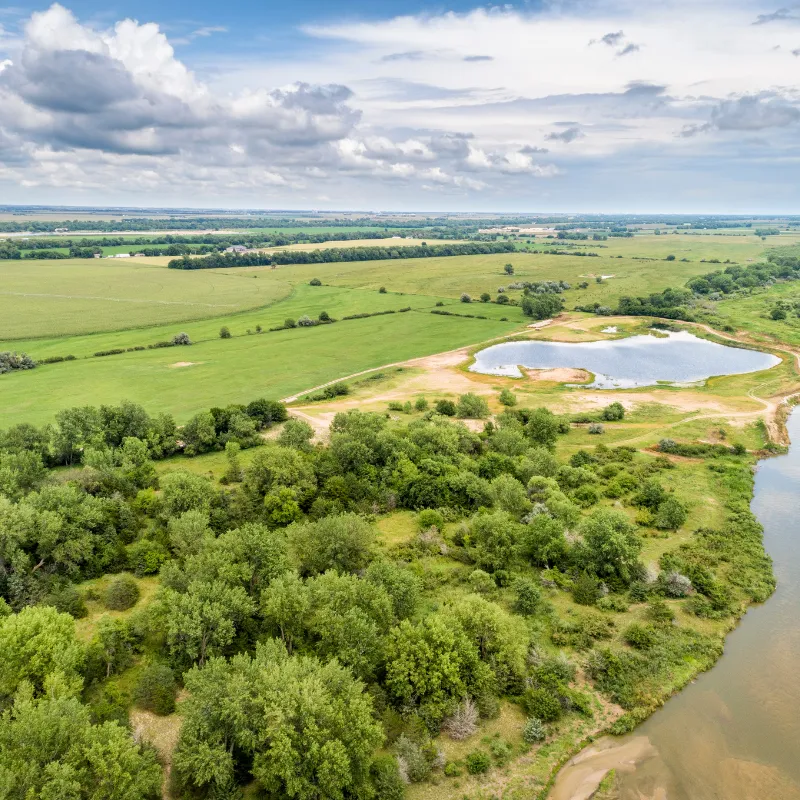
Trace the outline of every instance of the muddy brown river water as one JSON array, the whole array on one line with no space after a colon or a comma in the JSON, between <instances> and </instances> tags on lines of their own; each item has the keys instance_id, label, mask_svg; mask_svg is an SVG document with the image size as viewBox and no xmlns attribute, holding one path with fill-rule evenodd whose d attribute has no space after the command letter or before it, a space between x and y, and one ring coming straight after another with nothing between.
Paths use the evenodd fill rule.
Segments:
<instances>
[{"instance_id":1,"label":"muddy brown river water","mask_svg":"<svg viewBox=\"0 0 800 800\"><path fill-rule=\"evenodd\" d=\"M751 508L765 528L765 545L774 562L779 588L765 604L752 608L727 640L724 655L712 670L702 675L632 733L624 738L606 737L585 750L562 769L550 796L551 800L588 800L610 768L618 771L620 800L800 800L800 409L789 418L788 429L793 443L787 455L765 460L759 464Z\"/></svg>"}]
</instances>

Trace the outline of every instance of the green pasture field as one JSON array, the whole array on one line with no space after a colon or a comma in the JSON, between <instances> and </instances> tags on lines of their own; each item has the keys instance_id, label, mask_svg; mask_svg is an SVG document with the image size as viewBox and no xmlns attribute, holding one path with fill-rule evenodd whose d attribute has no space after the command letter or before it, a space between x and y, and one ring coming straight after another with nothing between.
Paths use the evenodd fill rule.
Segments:
<instances>
[{"instance_id":1,"label":"green pasture field","mask_svg":"<svg viewBox=\"0 0 800 800\"><path fill-rule=\"evenodd\" d=\"M458 299L464 291L476 299L484 291L496 296L498 287L506 287L516 281L565 280L574 288L563 295L568 308L595 301L614 306L621 295L637 295L681 284L697 274L714 269L714 265L659 260L639 261L628 258L619 259L607 257L560 256L517 252L484 255L298 265L286 265L273 270L268 267L235 268L227 271L234 273L285 276L287 280L305 282L317 276L324 283L351 288L378 289L383 286L392 291L427 294ZM600 285L595 282L596 275L614 275ZM514 265L514 276L509 276L503 271L506 263ZM584 280L590 284L584 291L575 287Z\"/></svg>"},{"instance_id":2,"label":"green pasture field","mask_svg":"<svg viewBox=\"0 0 800 800\"><path fill-rule=\"evenodd\" d=\"M729 324L739 330L744 330L756 334L764 334L777 340L791 344L800 345L800 318L797 311L788 311L786 320L771 320L770 311L781 301L788 303L800 303L800 286L796 283L781 283L765 289L754 290L752 294L740 296L714 303L712 307L715 314L723 324Z\"/></svg>"},{"instance_id":3,"label":"green pasture field","mask_svg":"<svg viewBox=\"0 0 800 800\"><path fill-rule=\"evenodd\" d=\"M291 286L277 277L270 281L245 280L231 273L206 271L191 273L125 260L85 259L81 260L16 260L0 261L0 341L48 336L62 336L185 321L235 313L249 308L262 307L289 295Z\"/></svg>"},{"instance_id":4,"label":"green pasture field","mask_svg":"<svg viewBox=\"0 0 800 800\"><path fill-rule=\"evenodd\" d=\"M728 259L736 263L748 264L748 259L759 260L766 251L778 245L789 245L800 242L800 233L783 234L779 237L767 237L765 241L753 234L745 236L716 233L681 232L676 234L666 233L661 235L649 234L638 234L631 238L610 237L605 241L580 241L576 242L582 249L597 252L602 259L615 258L619 255L628 258L664 259L669 255L675 255L677 263L684 257L694 262L716 258L723 262ZM532 249L540 249L545 246L567 249L570 240L538 239ZM694 263L694 274L720 268L717 264Z\"/></svg>"},{"instance_id":5,"label":"green pasture field","mask_svg":"<svg viewBox=\"0 0 800 800\"><path fill-rule=\"evenodd\" d=\"M205 341L189 346L143 351L41 366L35 370L0 376L0 405L3 428L24 421L40 424L51 421L58 410L75 406L117 403L124 399L139 403L152 412L169 411L181 422L195 413L213 406L247 402L258 397L281 398L339 377L391 363L462 347L512 332L518 323L448 317L415 311L310 328ZM192 366L175 366L188 361Z\"/></svg>"}]
</instances>

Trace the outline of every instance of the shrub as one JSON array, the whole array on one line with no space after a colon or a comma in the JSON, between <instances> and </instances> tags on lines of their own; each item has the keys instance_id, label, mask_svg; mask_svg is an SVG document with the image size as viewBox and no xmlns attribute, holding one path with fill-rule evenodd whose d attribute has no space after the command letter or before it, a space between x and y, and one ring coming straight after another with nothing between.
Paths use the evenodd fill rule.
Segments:
<instances>
[{"instance_id":1,"label":"shrub","mask_svg":"<svg viewBox=\"0 0 800 800\"><path fill-rule=\"evenodd\" d=\"M522 734L523 741L527 744L534 744L545 740L547 733L544 723L539 719L535 717L530 717L526 722Z\"/></svg>"},{"instance_id":2,"label":"shrub","mask_svg":"<svg viewBox=\"0 0 800 800\"><path fill-rule=\"evenodd\" d=\"M471 775L484 774L491 768L491 757L485 751L477 750L468 754L465 759L467 770Z\"/></svg>"},{"instance_id":3,"label":"shrub","mask_svg":"<svg viewBox=\"0 0 800 800\"><path fill-rule=\"evenodd\" d=\"M172 337L172 343L175 345L191 345L192 343L188 334L184 332L181 332Z\"/></svg>"},{"instance_id":4,"label":"shrub","mask_svg":"<svg viewBox=\"0 0 800 800\"><path fill-rule=\"evenodd\" d=\"M503 294L499 294L495 301L496 304L502 304L500 305L510 304L510 300L507 295Z\"/></svg>"},{"instance_id":5,"label":"shrub","mask_svg":"<svg viewBox=\"0 0 800 800\"><path fill-rule=\"evenodd\" d=\"M231 338L231 332L227 326L220 327L219 336L222 339L227 339Z\"/></svg>"},{"instance_id":6,"label":"shrub","mask_svg":"<svg viewBox=\"0 0 800 800\"><path fill-rule=\"evenodd\" d=\"M321 286L322 284L321 280L317 278L314 278L310 280L309 285L314 286Z\"/></svg>"},{"instance_id":7,"label":"shrub","mask_svg":"<svg viewBox=\"0 0 800 800\"><path fill-rule=\"evenodd\" d=\"M535 581L530 578L519 578L514 582L513 587L516 596L514 604L514 609L517 613L528 616L535 614L540 607L541 603L541 590Z\"/></svg>"},{"instance_id":8,"label":"shrub","mask_svg":"<svg viewBox=\"0 0 800 800\"><path fill-rule=\"evenodd\" d=\"M492 756L497 763L502 766L506 764L510 760L512 753L512 748L510 744L499 738L494 738L490 743L489 748Z\"/></svg>"},{"instance_id":9,"label":"shrub","mask_svg":"<svg viewBox=\"0 0 800 800\"><path fill-rule=\"evenodd\" d=\"M589 434L604 434L604 426L600 423L593 423L589 425L588 430Z\"/></svg>"},{"instance_id":10,"label":"shrub","mask_svg":"<svg viewBox=\"0 0 800 800\"><path fill-rule=\"evenodd\" d=\"M323 311L319 314L318 318L320 322L324 322L325 323L330 322L332 321L330 316L327 311Z\"/></svg>"},{"instance_id":11,"label":"shrub","mask_svg":"<svg viewBox=\"0 0 800 800\"><path fill-rule=\"evenodd\" d=\"M609 421L618 421L623 419L625 414L625 410L621 403L615 402L602 409L601 415L604 420Z\"/></svg>"},{"instance_id":12,"label":"shrub","mask_svg":"<svg viewBox=\"0 0 800 800\"><path fill-rule=\"evenodd\" d=\"M514 407L517 403L517 398L515 394L508 388L504 388L501 392L499 396L499 402L503 405L507 407Z\"/></svg>"},{"instance_id":13,"label":"shrub","mask_svg":"<svg viewBox=\"0 0 800 800\"><path fill-rule=\"evenodd\" d=\"M787 319L787 313L784 309L780 308L773 308L770 314L771 319L776 321L783 320Z\"/></svg>"},{"instance_id":14,"label":"shrub","mask_svg":"<svg viewBox=\"0 0 800 800\"><path fill-rule=\"evenodd\" d=\"M129 544L126 549L128 567L138 577L158 573L161 565L170 557L165 547L157 541L149 539L142 539Z\"/></svg>"},{"instance_id":15,"label":"shrub","mask_svg":"<svg viewBox=\"0 0 800 800\"><path fill-rule=\"evenodd\" d=\"M640 650L646 650L653 646L657 641L657 637L652 628L643 625L639 623L633 623L627 627L623 633L624 640L631 646Z\"/></svg>"},{"instance_id":16,"label":"shrub","mask_svg":"<svg viewBox=\"0 0 800 800\"><path fill-rule=\"evenodd\" d=\"M297 327L297 323L294 319L290 318L286 318L284 322L284 328L291 329Z\"/></svg>"},{"instance_id":17,"label":"shrub","mask_svg":"<svg viewBox=\"0 0 800 800\"><path fill-rule=\"evenodd\" d=\"M25 353L6 352L0 352L0 375L11 371L32 369L36 367L36 362Z\"/></svg>"},{"instance_id":18,"label":"shrub","mask_svg":"<svg viewBox=\"0 0 800 800\"><path fill-rule=\"evenodd\" d=\"M133 695L135 704L140 708L162 716L170 714L175 710L176 682L172 670L166 665L154 663L144 668L134 689Z\"/></svg>"},{"instance_id":19,"label":"shrub","mask_svg":"<svg viewBox=\"0 0 800 800\"><path fill-rule=\"evenodd\" d=\"M436 527L440 531L442 531L444 526L444 518L442 514L436 510L432 509L424 509L419 512L417 520L420 530L426 530L432 527Z\"/></svg>"},{"instance_id":20,"label":"shrub","mask_svg":"<svg viewBox=\"0 0 800 800\"><path fill-rule=\"evenodd\" d=\"M301 327L310 327L315 325L315 322L307 315L302 315L297 321L297 325Z\"/></svg>"},{"instance_id":21,"label":"shrub","mask_svg":"<svg viewBox=\"0 0 800 800\"><path fill-rule=\"evenodd\" d=\"M461 771L456 763L452 761L448 761L445 765L444 770L444 774L448 777L458 777L462 775Z\"/></svg>"},{"instance_id":22,"label":"shrub","mask_svg":"<svg viewBox=\"0 0 800 800\"><path fill-rule=\"evenodd\" d=\"M580 605L592 606L596 604L601 597L599 581L593 575L583 574L574 582L572 593L573 600Z\"/></svg>"},{"instance_id":23,"label":"shrub","mask_svg":"<svg viewBox=\"0 0 800 800\"><path fill-rule=\"evenodd\" d=\"M423 397L418 397L415 402L414 406L417 411L423 412L428 410L428 401Z\"/></svg>"},{"instance_id":24,"label":"shrub","mask_svg":"<svg viewBox=\"0 0 800 800\"><path fill-rule=\"evenodd\" d=\"M403 734L397 740L395 744L399 773L407 782L422 782L430 775L431 765L421 746L407 735Z\"/></svg>"},{"instance_id":25,"label":"shrub","mask_svg":"<svg viewBox=\"0 0 800 800\"><path fill-rule=\"evenodd\" d=\"M42 600L42 604L54 607L59 612L70 614L73 618L77 619L85 617L88 613L86 605L83 597L73 585L69 584L52 591Z\"/></svg>"},{"instance_id":26,"label":"shrub","mask_svg":"<svg viewBox=\"0 0 800 800\"><path fill-rule=\"evenodd\" d=\"M470 303L473 301L472 300L471 296L467 293L462 293L460 297L460 301L463 303Z\"/></svg>"},{"instance_id":27,"label":"shrub","mask_svg":"<svg viewBox=\"0 0 800 800\"><path fill-rule=\"evenodd\" d=\"M480 296L480 301L483 303L488 303L491 299L491 295L487 292L483 292Z\"/></svg>"},{"instance_id":28,"label":"shrub","mask_svg":"<svg viewBox=\"0 0 800 800\"><path fill-rule=\"evenodd\" d=\"M451 400L444 399L436 401L435 408L436 412L444 416L452 417L456 416L457 410L455 403Z\"/></svg>"},{"instance_id":29,"label":"shrub","mask_svg":"<svg viewBox=\"0 0 800 800\"><path fill-rule=\"evenodd\" d=\"M387 291L386 287L383 287L383 286L379 288L379 293L383 294L387 293Z\"/></svg>"},{"instance_id":30,"label":"shrub","mask_svg":"<svg viewBox=\"0 0 800 800\"><path fill-rule=\"evenodd\" d=\"M653 599L648 605L646 613L647 618L657 624L668 625L672 623L674 619L674 615L673 611L667 603L660 599Z\"/></svg>"},{"instance_id":31,"label":"shrub","mask_svg":"<svg viewBox=\"0 0 800 800\"><path fill-rule=\"evenodd\" d=\"M659 576L659 582L665 595L671 598L682 598L688 596L692 590L692 584L690 579L676 571L673 571Z\"/></svg>"},{"instance_id":32,"label":"shrub","mask_svg":"<svg viewBox=\"0 0 800 800\"><path fill-rule=\"evenodd\" d=\"M138 585L134 579L128 575L121 575L110 583L105 593L104 602L107 609L114 610L126 610L135 605L139 598L140 592Z\"/></svg>"},{"instance_id":33,"label":"shrub","mask_svg":"<svg viewBox=\"0 0 800 800\"><path fill-rule=\"evenodd\" d=\"M563 710L560 702L557 696L549 690L541 688L530 688L525 693L523 697L523 704L529 715L538 719L544 722L555 722L561 717Z\"/></svg>"},{"instance_id":34,"label":"shrub","mask_svg":"<svg viewBox=\"0 0 800 800\"><path fill-rule=\"evenodd\" d=\"M475 592L481 594L487 594L498 587L493 577L488 573L481 569L476 569L469 575L469 580L470 588Z\"/></svg>"},{"instance_id":35,"label":"shrub","mask_svg":"<svg viewBox=\"0 0 800 800\"><path fill-rule=\"evenodd\" d=\"M442 301L437 301L435 305L437 307L442 307L444 306L444 302Z\"/></svg>"},{"instance_id":36,"label":"shrub","mask_svg":"<svg viewBox=\"0 0 800 800\"><path fill-rule=\"evenodd\" d=\"M665 530L676 530L683 525L686 520L688 515L685 506L674 497L670 497L660 504L655 515L654 525L657 528Z\"/></svg>"},{"instance_id":37,"label":"shrub","mask_svg":"<svg viewBox=\"0 0 800 800\"><path fill-rule=\"evenodd\" d=\"M376 800L403 800L405 793L405 785L399 771L397 759L389 755L381 755L376 758L371 766L370 772Z\"/></svg>"},{"instance_id":38,"label":"shrub","mask_svg":"<svg viewBox=\"0 0 800 800\"><path fill-rule=\"evenodd\" d=\"M465 698L451 715L445 719L442 728L447 735L452 739L459 741L466 739L474 733L477 729L479 716L477 707L470 698Z\"/></svg>"},{"instance_id":39,"label":"shrub","mask_svg":"<svg viewBox=\"0 0 800 800\"><path fill-rule=\"evenodd\" d=\"M457 415L462 418L472 418L481 419L489 416L489 409L487 401L483 398L471 393L463 394L459 399L457 409Z\"/></svg>"}]
</instances>

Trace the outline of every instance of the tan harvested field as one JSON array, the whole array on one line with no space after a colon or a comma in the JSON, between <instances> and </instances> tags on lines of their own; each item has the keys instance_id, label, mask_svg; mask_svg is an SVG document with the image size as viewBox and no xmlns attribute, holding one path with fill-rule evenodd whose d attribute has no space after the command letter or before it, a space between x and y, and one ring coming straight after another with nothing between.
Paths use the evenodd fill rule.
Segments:
<instances>
[{"instance_id":1,"label":"tan harvested field","mask_svg":"<svg viewBox=\"0 0 800 800\"><path fill-rule=\"evenodd\" d=\"M308 251L333 248L364 247L406 247L419 245L423 242L433 245L456 244L465 244L465 240L447 239L426 239L422 237L417 238L405 237L393 237L389 238L340 240L312 243L300 243L269 248L264 248L263 252L290 251Z\"/></svg>"}]
</instances>

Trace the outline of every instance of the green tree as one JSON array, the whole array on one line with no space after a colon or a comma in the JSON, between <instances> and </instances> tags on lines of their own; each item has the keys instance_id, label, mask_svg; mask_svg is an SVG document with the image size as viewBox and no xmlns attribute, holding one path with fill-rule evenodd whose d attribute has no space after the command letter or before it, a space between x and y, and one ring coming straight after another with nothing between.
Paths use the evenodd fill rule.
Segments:
<instances>
[{"instance_id":1,"label":"green tree","mask_svg":"<svg viewBox=\"0 0 800 800\"><path fill-rule=\"evenodd\" d=\"M69 614L61 613L48 606L23 608L19 613L0 617L0 701L10 698L24 681L28 682L36 695L43 693L47 677L53 673L60 673L69 685L80 688L86 655L84 647L75 637L75 621Z\"/></svg>"},{"instance_id":2,"label":"green tree","mask_svg":"<svg viewBox=\"0 0 800 800\"><path fill-rule=\"evenodd\" d=\"M482 694L492 683L491 670L480 660L477 648L465 633L446 616L440 613L428 615L415 626L405 619L391 631L387 648L386 687L391 697L399 706L418 707L424 718L434 725L439 724L454 700Z\"/></svg>"},{"instance_id":3,"label":"green tree","mask_svg":"<svg viewBox=\"0 0 800 800\"><path fill-rule=\"evenodd\" d=\"M311 599L310 590L296 572L289 572L274 579L261 595L261 613L266 625L277 629L284 644L291 655L296 643L302 639L306 630L308 617L311 609Z\"/></svg>"},{"instance_id":4,"label":"green tree","mask_svg":"<svg viewBox=\"0 0 800 800\"><path fill-rule=\"evenodd\" d=\"M219 333L219 337L222 339L227 339L231 338L231 334L230 329L226 326L221 326Z\"/></svg>"},{"instance_id":5,"label":"green tree","mask_svg":"<svg viewBox=\"0 0 800 800\"><path fill-rule=\"evenodd\" d=\"M233 587L221 581L206 582L192 581L184 594L166 587L161 594L161 604L164 617L167 642L171 652L181 663L198 662L201 666L209 656L222 652L235 638L237 626L254 613L255 606L242 587Z\"/></svg>"},{"instance_id":6,"label":"green tree","mask_svg":"<svg viewBox=\"0 0 800 800\"><path fill-rule=\"evenodd\" d=\"M175 700L177 689L175 678L171 669L164 664L156 663L150 663L145 666L141 672L133 693L134 702L138 707L160 715L169 715L175 710Z\"/></svg>"},{"instance_id":7,"label":"green tree","mask_svg":"<svg viewBox=\"0 0 800 800\"><path fill-rule=\"evenodd\" d=\"M547 568L562 564L568 552L568 546L565 534L563 522L546 514L537 514L526 527L522 537L522 551L531 561L534 565Z\"/></svg>"},{"instance_id":8,"label":"green tree","mask_svg":"<svg viewBox=\"0 0 800 800\"><path fill-rule=\"evenodd\" d=\"M507 407L514 407L517 403L517 397L509 388L505 388L501 390L499 397L499 402L503 405Z\"/></svg>"},{"instance_id":9,"label":"green tree","mask_svg":"<svg viewBox=\"0 0 800 800\"><path fill-rule=\"evenodd\" d=\"M525 427L526 434L533 443L533 444L553 451L559 432L559 424L554 414L548 409L542 407L533 410Z\"/></svg>"},{"instance_id":10,"label":"green tree","mask_svg":"<svg viewBox=\"0 0 800 800\"><path fill-rule=\"evenodd\" d=\"M509 474L501 474L490 483L490 491L495 507L510 514L514 518L518 519L531 509L531 503L522 484Z\"/></svg>"},{"instance_id":11,"label":"green tree","mask_svg":"<svg viewBox=\"0 0 800 800\"><path fill-rule=\"evenodd\" d=\"M176 517L189 510L198 510L209 514L214 496L214 488L207 478L184 471L175 471L167 474L161 480L161 500L166 518Z\"/></svg>"},{"instance_id":12,"label":"green tree","mask_svg":"<svg viewBox=\"0 0 800 800\"><path fill-rule=\"evenodd\" d=\"M366 580L382 587L387 593L391 601L395 619L400 620L412 617L417 609L423 586L420 578L410 569L388 561L374 561L367 569L365 575Z\"/></svg>"},{"instance_id":13,"label":"green tree","mask_svg":"<svg viewBox=\"0 0 800 800\"><path fill-rule=\"evenodd\" d=\"M315 575L333 569L343 572L357 572L366 567L372 559L376 536L374 528L362 518L355 514L345 514L326 517L318 521L299 525L291 529L290 537L302 574Z\"/></svg>"},{"instance_id":14,"label":"green tree","mask_svg":"<svg viewBox=\"0 0 800 800\"><path fill-rule=\"evenodd\" d=\"M294 419L289 419L285 424L278 439L278 443L282 446L307 452L312 449L311 442L314 435L314 431L310 424L304 420Z\"/></svg>"},{"instance_id":15,"label":"green tree","mask_svg":"<svg viewBox=\"0 0 800 800\"><path fill-rule=\"evenodd\" d=\"M9 798L34 798L68 800L153 800L160 795L162 771L152 750L143 750L133 739L127 730L114 721L93 726L87 708L55 681L51 681L48 696L36 700L27 685L21 689L12 707L0 716L0 784L3 796Z\"/></svg>"},{"instance_id":16,"label":"green tree","mask_svg":"<svg viewBox=\"0 0 800 800\"><path fill-rule=\"evenodd\" d=\"M504 273L510 276L514 274L514 268L512 264L508 263L504 266Z\"/></svg>"},{"instance_id":17,"label":"green tree","mask_svg":"<svg viewBox=\"0 0 800 800\"><path fill-rule=\"evenodd\" d=\"M187 455L192 456L207 452L215 447L217 443L217 435L213 417L210 412L201 412L190 418L181 431L181 436L185 444L184 451Z\"/></svg>"},{"instance_id":18,"label":"green tree","mask_svg":"<svg viewBox=\"0 0 800 800\"><path fill-rule=\"evenodd\" d=\"M509 569L516 557L518 544L524 527L518 523L507 513L503 511L476 515L471 521L469 535L470 553L478 566L492 572Z\"/></svg>"},{"instance_id":19,"label":"green tree","mask_svg":"<svg viewBox=\"0 0 800 800\"><path fill-rule=\"evenodd\" d=\"M379 724L373 718L372 702L363 691L363 686L335 661L322 665L316 659L289 655L273 645L259 647L254 658L241 654L229 662L213 658L204 669L191 669L185 680L190 695L183 708L184 722L173 765L183 782L213 791L229 791L235 784L233 754L236 750L252 760L251 774L259 786L270 796L307 800L336 799L365 796L372 757L383 738Z\"/></svg>"},{"instance_id":20,"label":"green tree","mask_svg":"<svg viewBox=\"0 0 800 800\"><path fill-rule=\"evenodd\" d=\"M460 396L457 407L457 415L462 418L470 418L481 419L489 416L489 409L487 401L483 398L472 393L468 393Z\"/></svg>"},{"instance_id":21,"label":"green tree","mask_svg":"<svg viewBox=\"0 0 800 800\"><path fill-rule=\"evenodd\" d=\"M602 579L611 579L628 585L634 577L642 544L636 528L623 512L604 508L596 511L582 522L578 529L582 540L577 552L578 560Z\"/></svg>"},{"instance_id":22,"label":"green tree","mask_svg":"<svg viewBox=\"0 0 800 800\"><path fill-rule=\"evenodd\" d=\"M623 405L617 401L603 408L601 415L604 420L609 421L618 421L623 419L625 415L625 409Z\"/></svg>"},{"instance_id":23,"label":"green tree","mask_svg":"<svg viewBox=\"0 0 800 800\"><path fill-rule=\"evenodd\" d=\"M669 497L659 505L656 514L654 523L656 528L667 530L676 530L684 524L688 515L685 505L673 497Z\"/></svg>"},{"instance_id":24,"label":"green tree","mask_svg":"<svg viewBox=\"0 0 800 800\"><path fill-rule=\"evenodd\" d=\"M171 518L168 522L168 535L170 548L178 559L184 560L191 556L196 555L214 535L209 526L209 518L207 513L197 510L191 510L183 513L178 517Z\"/></svg>"},{"instance_id":25,"label":"green tree","mask_svg":"<svg viewBox=\"0 0 800 800\"><path fill-rule=\"evenodd\" d=\"M130 626L126 620L114 619L104 616L99 621L95 638L90 646L92 652L99 659L103 666L106 679L113 673L119 672L130 665L137 645L136 637L134 636Z\"/></svg>"}]
</instances>

